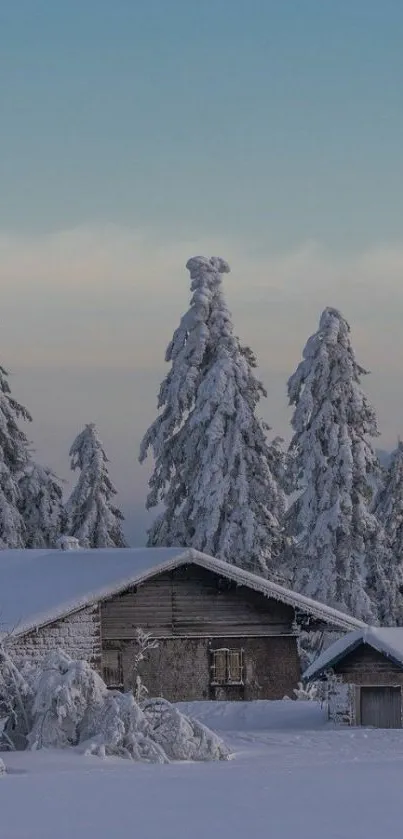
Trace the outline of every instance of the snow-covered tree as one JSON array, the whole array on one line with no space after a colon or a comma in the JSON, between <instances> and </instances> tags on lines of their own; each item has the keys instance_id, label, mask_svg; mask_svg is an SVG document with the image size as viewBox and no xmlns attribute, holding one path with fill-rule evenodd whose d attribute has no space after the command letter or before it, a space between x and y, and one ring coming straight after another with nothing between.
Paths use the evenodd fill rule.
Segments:
<instances>
[{"instance_id":1,"label":"snow-covered tree","mask_svg":"<svg viewBox=\"0 0 403 839\"><path fill-rule=\"evenodd\" d=\"M400 584L403 585L403 442L399 441L397 448L392 454L384 479L383 485L377 499L375 512L379 521L385 532L390 547L392 568L393 574L397 574ZM403 624L403 612L400 617L399 625Z\"/></svg>"},{"instance_id":2,"label":"snow-covered tree","mask_svg":"<svg viewBox=\"0 0 403 839\"><path fill-rule=\"evenodd\" d=\"M267 394L255 374L256 361L251 349L242 346L234 334L231 318L222 293L222 274L229 271L228 264L219 258L194 257L186 264L191 276L192 297L189 311L184 315L167 351L166 360L171 363L171 368L160 389L159 406L161 413L147 432L141 446L140 461L144 460L150 448L154 456L155 465L146 506L151 509L162 502L164 509L149 531L149 545L181 545L198 549L250 570L265 574L275 569L284 546L284 540L279 521L284 511L284 495L275 476L280 469L281 454L277 444L270 446L266 438L267 427L256 414L260 399Z\"/></svg>"},{"instance_id":3,"label":"snow-covered tree","mask_svg":"<svg viewBox=\"0 0 403 839\"><path fill-rule=\"evenodd\" d=\"M31 719L30 713L33 696L29 683L9 653L5 642L1 639L0 644L0 750L8 749L12 750L26 748L28 734L30 729Z\"/></svg>"},{"instance_id":4,"label":"snow-covered tree","mask_svg":"<svg viewBox=\"0 0 403 839\"><path fill-rule=\"evenodd\" d=\"M132 665L131 682L133 686L133 694L137 702L144 700L148 695L148 690L142 679L140 672L140 668L143 661L146 660L151 650L157 649L159 645L158 639L153 638L152 634L144 630L140 627L137 627L135 635L135 649L133 657Z\"/></svg>"},{"instance_id":5,"label":"snow-covered tree","mask_svg":"<svg viewBox=\"0 0 403 839\"><path fill-rule=\"evenodd\" d=\"M122 513L113 503L117 491L108 474L108 460L94 423L86 425L84 429L76 438L70 450L71 466L73 470L79 469L81 474L65 508L68 518L68 534L77 539L82 547L92 548L109 547L127 547L121 525L124 518Z\"/></svg>"},{"instance_id":6,"label":"snow-covered tree","mask_svg":"<svg viewBox=\"0 0 403 839\"><path fill-rule=\"evenodd\" d=\"M23 518L19 509L21 500L19 484L19 477L29 461L29 447L27 437L18 425L19 420L32 421L28 411L12 397L7 373L0 365L0 549L9 548L21 548L25 546L25 528Z\"/></svg>"},{"instance_id":7,"label":"snow-covered tree","mask_svg":"<svg viewBox=\"0 0 403 839\"><path fill-rule=\"evenodd\" d=\"M296 541L292 554L294 584L297 589L328 604L336 604L368 622L380 620L393 624L396 607L396 580L388 574L389 559L385 535L371 511L371 502L379 467L370 439L378 436L376 415L360 386L361 378L366 372L356 361L350 338L350 327L339 311L328 307L321 316L319 329L307 342L301 362L288 383L289 401L295 408L292 420L294 435L290 447L291 461L294 466L299 494L288 512L289 529Z\"/></svg>"},{"instance_id":8,"label":"snow-covered tree","mask_svg":"<svg viewBox=\"0 0 403 839\"><path fill-rule=\"evenodd\" d=\"M62 489L55 475L49 469L42 467L31 460L24 469L19 482L20 498L19 507L24 520L25 528L25 547L30 548L49 548L56 547L59 539L66 527L67 519L63 503L63 497Z\"/></svg>"},{"instance_id":9,"label":"snow-covered tree","mask_svg":"<svg viewBox=\"0 0 403 839\"><path fill-rule=\"evenodd\" d=\"M221 274L229 272L229 265L220 258L195 257L189 260L186 266L190 272L192 295L189 310L183 315L165 354L165 361L171 364L171 368L161 385L158 400L158 408L162 411L146 433L142 442L140 456L141 462L145 459L148 449L152 449L156 463L150 485L149 508L157 505L163 487L168 483L176 465L169 456L169 441L176 431L182 427L185 418L193 407L196 393L208 358L213 350L209 324L214 297L221 280Z\"/></svg>"},{"instance_id":10,"label":"snow-covered tree","mask_svg":"<svg viewBox=\"0 0 403 839\"><path fill-rule=\"evenodd\" d=\"M181 713L176 707L161 699L148 699L143 703L138 703L132 693L109 690L97 672L85 661L74 660L60 650L51 652L43 662L25 672L13 662L9 655L0 646L0 734L3 721L12 723L0 746L11 748L28 748L32 749L73 747L85 754L118 756L144 762L168 763L172 760L225 760L229 754L224 742L205 726ZM14 740L17 730L22 733Z\"/></svg>"}]
</instances>

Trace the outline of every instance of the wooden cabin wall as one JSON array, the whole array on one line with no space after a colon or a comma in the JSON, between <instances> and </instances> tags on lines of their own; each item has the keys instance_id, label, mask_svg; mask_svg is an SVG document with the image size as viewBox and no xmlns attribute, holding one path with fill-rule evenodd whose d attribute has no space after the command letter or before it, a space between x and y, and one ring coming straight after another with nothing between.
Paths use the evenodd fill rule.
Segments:
<instances>
[{"instance_id":1,"label":"wooden cabin wall","mask_svg":"<svg viewBox=\"0 0 403 839\"><path fill-rule=\"evenodd\" d=\"M279 636L255 638L231 636L227 638L214 639L181 637L161 639L158 648L152 651L141 665L140 674L151 696L162 696L172 702L215 699L230 700L283 699L285 695L294 698L293 690L300 679L300 667L295 636ZM243 684L215 686L211 684L211 664L213 651L222 647L242 650L244 663ZM122 647L124 686L127 690L132 688L132 665L135 649L134 645L128 643Z\"/></svg>"},{"instance_id":2,"label":"wooden cabin wall","mask_svg":"<svg viewBox=\"0 0 403 839\"><path fill-rule=\"evenodd\" d=\"M294 610L290 607L247 588L222 579L205 569L189 565L153 578L141 585L112 598L101 605L102 638L106 640L129 640L134 638L138 626L160 638L175 636L243 636L283 634L291 632L294 615Z\"/></svg>"},{"instance_id":3,"label":"wooden cabin wall","mask_svg":"<svg viewBox=\"0 0 403 839\"><path fill-rule=\"evenodd\" d=\"M159 640L158 648L150 652L141 666L141 676L151 696L162 696L171 701L213 699L282 699L286 694L291 697L300 677L300 669L296 638L293 632L294 611L292 607L219 577L206 569L190 565L158 576L101 604L101 633L105 659L112 660L118 651L123 686L127 689L133 688L133 662L136 649L136 628L140 627ZM242 651L243 669L242 683L217 685L212 678L212 657L214 650L223 649Z\"/></svg>"},{"instance_id":4,"label":"wooden cabin wall","mask_svg":"<svg viewBox=\"0 0 403 839\"><path fill-rule=\"evenodd\" d=\"M368 645L363 644L351 653L334 668L335 672L340 675L343 681L351 684L362 685L403 685L403 670L396 665L383 655L376 651Z\"/></svg>"}]
</instances>

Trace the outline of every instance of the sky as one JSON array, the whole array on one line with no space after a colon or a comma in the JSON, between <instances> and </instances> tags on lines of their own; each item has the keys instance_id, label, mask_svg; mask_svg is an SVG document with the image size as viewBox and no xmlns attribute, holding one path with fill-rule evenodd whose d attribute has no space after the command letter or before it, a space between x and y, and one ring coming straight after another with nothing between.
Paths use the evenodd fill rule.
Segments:
<instances>
[{"instance_id":1,"label":"sky","mask_svg":"<svg viewBox=\"0 0 403 839\"><path fill-rule=\"evenodd\" d=\"M0 6L0 187L0 363L9 371L13 395L27 406L35 419L28 431L42 462L54 468L70 487L68 447L85 422L95 421L105 443L132 544L142 544L148 519L143 510L150 467L137 464L138 442L156 412L156 393L166 370L164 351L190 297L186 260L194 254L221 255L232 265L224 285L238 335L255 349L269 397L261 411L276 435L290 436L286 384L325 305L339 307L349 322L358 359L371 373L364 385L378 412L382 447L392 448L403 431L403 392L401 374L403 351L403 93L403 4L398 0L210 0L198 4L183 0L69 0L68 4L45 0L5 0Z\"/></svg>"}]
</instances>

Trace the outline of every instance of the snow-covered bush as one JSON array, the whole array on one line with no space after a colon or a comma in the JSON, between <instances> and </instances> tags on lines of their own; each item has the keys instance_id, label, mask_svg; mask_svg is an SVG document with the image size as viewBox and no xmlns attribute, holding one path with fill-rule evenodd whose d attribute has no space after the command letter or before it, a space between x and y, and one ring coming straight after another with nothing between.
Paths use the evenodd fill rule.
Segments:
<instances>
[{"instance_id":1,"label":"snow-covered bush","mask_svg":"<svg viewBox=\"0 0 403 839\"><path fill-rule=\"evenodd\" d=\"M145 660L149 651L158 648L158 641L152 637L151 633L147 632L138 626L135 637L136 649L133 661L132 670L132 683L134 686L134 695L137 702L145 700L148 695L148 690L143 681L139 669L141 662Z\"/></svg>"},{"instance_id":2,"label":"snow-covered bush","mask_svg":"<svg viewBox=\"0 0 403 839\"><path fill-rule=\"evenodd\" d=\"M79 540L75 537L64 535L59 538L57 542L57 547L62 550L66 551L77 550L81 550L81 546Z\"/></svg>"},{"instance_id":3,"label":"snow-covered bush","mask_svg":"<svg viewBox=\"0 0 403 839\"><path fill-rule=\"evenodd\" d=\"M131 693L121 693L117 691L107 691L102 703L98 708L87 714L80 728L80 738L79 745L85 754L93 754L103 757L111 755L125 757L138 761L164 763L170 762L168 756L160 745L153 740L150 726L145 715Z\"/></svg>"},{"instance_id":4,"label":"snow-covered bush","mask_svg":"<svg viewBox=\"0 0 403 839\"><path fill-rule=\"evenodd\" d=\"M52 652L38 668L28 667L18 668L3 649L0 688L0 749L3 741L4 748L28 748L33 749L74 747L82 752L103 757L111 755L129 758L137 761L166 763L172 760L210 760L227 759L228 752L223 742L206 727L182 714L165 700L148 700L141 704L133 694L109 690L101 678L88 662L74 660L61 651ZM138 648L141 661L146 650L155 645L144 632L141 636L144 644ZM18 745L13 739L18 731L20 738Z\"/></svg>"},{"instance_id":5,"label":"snow-covered bush","mask_svg":"<svg viewBox=\"0 0 403 839\"><path fill-rule=\"evenodd\" d=\"M2 759L0 759L0 776L2 776L6 774L6 768L4 763Z\"/></svg>"},{"instance_id":6,"label":"snow-covered bush","mask_svg":"<svg viewBox=\"0 0 403 839\"><path fill-rule=\"evenodd\" d=\"M229 753L224 743L216 734L199 722L186 716L164 699L152 699L143 703L143 711L151 727L152 737L163 749L170 760L223 760L228 759Z\"/></svg>"},{"instance_id":7,"label":"snow-covered bush","mask_svg":"<svg viewBox=\"0 0 403 839\"><path fill-rule=\"evenodd\" d=\"M33 693L29 684L24 675L12 659L3 643L0 641L0 749L4 750L25 749L31 722L31 709L33 698Z\"/></svg>"},{"instance_id":8,"label":"snow-covered bush","mask_svg":"<svg viewBox=\"0 0 403 839\"><path fill-rule=\"evenodd\" d=\"M74 661L65 653L58 651L49 654L44 663L38 682L32 709L33 724L28 739L30 749L53 747L62 748L71 745L78 745L80 738L80 728L86 716L95 715L103 704L108 689L100 677L86 661Z\"/></svg>"},{"instance_id":9,"label":"snow-covered bush","mask_svg":"<svg viewBox=\"0 0 403 839\"><path fill-rule=\"evenodd\" d=\"M317 684L313 683L304 685L302 682L299 682L297 688L294 689L293 692L297 700L304 701L319 701L319 693Z\"/></svg>"}]
</instances>

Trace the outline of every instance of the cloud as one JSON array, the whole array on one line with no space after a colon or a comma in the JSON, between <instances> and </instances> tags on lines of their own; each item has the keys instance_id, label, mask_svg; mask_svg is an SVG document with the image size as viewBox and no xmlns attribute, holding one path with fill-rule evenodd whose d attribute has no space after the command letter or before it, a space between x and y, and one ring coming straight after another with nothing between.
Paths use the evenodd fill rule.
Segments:
<instances>
[{"instance_id":1,"label":"cloud","mask_svg":"<svg viewBox=\"0 0 403 839\"><path fill-rule=\"evenodd\" d=\"M137 364L146 367L160 359L162 348L155 339L160 328L165 342L189 296L189 280L185 265L189 254L213 251L226 242L207 241L169 242L151 232L127 229L110 225L102 227L85 227L38 236L0 234L0 282L2 290L2 304L0 346L9 347L17 364L116 366Z\"/></svg>"},{"instance_id":2,"label":"cloud","mask_svg":"<svg viewBox=\"0 0 403 839\"><path fill-rule=\"evenodd\" d=\"M268 253L263 242L252 243L215 236L171 241L157 232L109 226L85 227L43 235L0 234L0 363L11 370L13 395L31 410L35 421L28 431L36 446L38 459L51 467L71 484L68 457L69 445L85 422L96 421L110 458L111 475L119 490L119 500L128 515L128 531L141 540L146 517L143 511L151 463L140 466L137 459L141 437L155 415L158 385L165 373L164 350L189 300L189 277L184 265L191 254L222 255L233 269L223 280L238 335L257 351L261 376L268 388L268 398L261 406L262 415L273 428L273 433L289 437L289 412L286 397L286 381L297 365L308 336L316 329L321 310L328 305L339 307L350 322L358 360L373 372L364 385L377 410L384 448L393 446L403 430L403 390L401 384L403 285L403 245L379 245L359 254L335 254L316 241L307 242L285 253Z\"/></svg>"},{"instance_id":3,"label":"cloud","mask_svg":"<svg viewBox=\"0 0 403 839\"><path fill-rule=\"evenodd\" d=\"M272 399L266 414L278 431L288 422L284 383L299 361L306 339L316 328L321 310L328 304L340 308L351 323L353 340L360 362L374 373L367 381L373 400L381 403L384 424L389 435L401 430L397 413L403 414L403 398L398 398L403 341L401 325L403 302L403 244L380 244L362 253L335 254L316 241L306 242L286 253L268 253L264 244L214 236L169 239L160 232L108 225L83 227L41 235L0 234L0 283L2 291L0 319L0 362L16 371L52 370L52 393L45 398L58 400L57 381L63 382L62 370L69 370L70 393L74 393L74 371L80 374L81 390L84 399L86 370L95 374L94 393L99 387L99 401L107 398L107 375L114 371L135 372L147 377L136 379L138 412L144 418L155 411L154 388L165 372L164 355L167 344L189 299L189 279L185 264L190 255L200 253L221 255L230 262L232 270L223 280L238 335L255 349ZM114 394L124 412L129 403L122 383L122 394ZM73 413L74 405L63 410Z\"/></svg>"}]
</instances>

